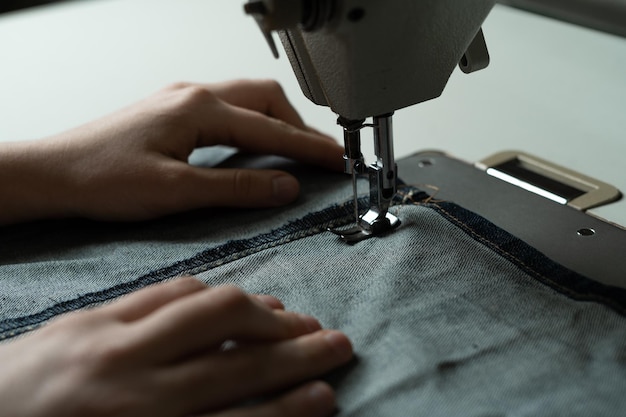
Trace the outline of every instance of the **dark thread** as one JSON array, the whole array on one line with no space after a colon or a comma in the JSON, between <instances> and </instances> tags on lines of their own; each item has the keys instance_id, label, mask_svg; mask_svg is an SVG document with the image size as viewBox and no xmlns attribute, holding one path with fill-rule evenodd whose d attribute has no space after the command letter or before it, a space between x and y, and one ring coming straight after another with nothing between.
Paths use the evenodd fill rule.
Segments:
<instances>
[{"instance_id":1,"label":"dark thread","mask_svg":"<svg viewBox=\"0 0 626 417\"><path fill-rule=\"evenodd\" d=\"M63 301L35 314L0 321L0 340L4 340L36 328L56 315L102 303L155 283L181 275L203 272L268 248L279 246L292 241L324 232L330 227L342 226L354 220L352 200L316 212L308 214L300 219L292 221L279 228L252 238L230 241L220 246L203 251L192 257L148 273L134 280L99 291L86 294L71 300ZM401 186L393 201L397 205L420 205L432 209L480 243L488 247L545 285L575 300L599 302L626 316L626 290L601 284L567 269L551 260L532 247L474 213L452 203L440 201L434 202L427 193L411 186ZM360 211L368 207L368 198L359 198L358 203Z\"/></svg>"},{"instance_id":2,"label":"dark thread","mask_svg":"<svg viewBox=\"0 0 626 417\"><path fill-rule=\"evenodd\" d=\"M288 223L282 227L249 239L234 240L217 247L203 251L192 257L175 263L171 265L148 273L132 281L114 286L100 291L89 293L73 299L60 302L35 314L7 319L0 323L0 341L33 329L56 316L71 311L102 303L137 290L149 285L182 275L199 273L263 250L326 231L328 227L335 227L344 225L353 220L353 205L351 201L344 204L333 206L315 213L308 214L302 218ZM358 203L360 209L367 207L367 198L359 198Z\"/></svg>"}]
</instances>

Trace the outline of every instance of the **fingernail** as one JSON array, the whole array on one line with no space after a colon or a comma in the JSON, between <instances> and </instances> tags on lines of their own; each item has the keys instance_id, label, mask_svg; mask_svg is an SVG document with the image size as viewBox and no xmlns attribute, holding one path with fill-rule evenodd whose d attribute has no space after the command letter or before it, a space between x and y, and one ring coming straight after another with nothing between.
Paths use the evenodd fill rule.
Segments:
<instances>
[{"instance_id":1,"label":"fingernail","mask_svg":"<svg viewBox=\"0 0 626 417\"><path fill-rule=\"evenodd\" d=\"M290 176L282 175L283 176L278 176L273 179L273 192L275 201L279 204L284 204L288 203L292 201L297 197L299 190L299 185L296 179Z\"/></svg>"},{"instance_id":2,"label":"fingernail","mask_svg":"<svg viewBox=\"0 0 626 417\"><path fill-rule=\"evenodd\" d=\"M329 331L324 336L335 352L337 356L346 360L350 359L352 356L352 346L349 340L346 335L337 331Z\"/></svg>"}]
</instances>

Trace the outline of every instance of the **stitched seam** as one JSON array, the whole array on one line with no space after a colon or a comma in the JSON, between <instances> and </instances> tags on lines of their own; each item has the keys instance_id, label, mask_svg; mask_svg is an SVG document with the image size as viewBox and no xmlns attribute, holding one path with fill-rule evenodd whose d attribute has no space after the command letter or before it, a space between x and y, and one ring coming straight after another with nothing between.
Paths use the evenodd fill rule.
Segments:
<instances>
[{"instance_id":1,"label":"stitched seam","mask_svg":"<svg viewBox=\"0 0 626 417\"><path fill-rule=\"evenodd\" d=\"M479 234L457 217L450 213L438 204L430 203L439 211L460 228L477 240L489 247L507 259L515 263L520 267L543 283L575 299L583 298L589 300L595 300L608 305L615 309L622 314L626 314L626 309L619 303L615 300L595 293L590 293L582 294L571 289L549 278L532 267L518 257L507 251L494 242Z\"/></svg>"},{"instance_id":2,"label":"stitched seam","mask_svg":"<svg viewBox=\"0 0 626 417\"><path fill-rule=\"evenodd\" d=\"M454 204L440 200L433 200L425 193L418 188L413 186L407 186L398 192L399 196L402 196L402 202L411 201L414 205L421 206L430 207L434 209L458 227L470 235L474 239L487 246L508 260L512 262L540 282L565 295L576 300L594 301L602 303L612 308L622 315L626 314L626 306L620 301L615 298L605 296L598 292L594 291L578 291L563 284L549 277L517 256L503 248L494 241L473 229L471 226L447 210L438 203L443 203ZM587 278L566 269L561 265L556 264L562 270L566 270L574 274L579 275L578 279L582 279L594 282ZM419 197L419 202L414 198L415 194ZM517 237L510 236L517 241L520 241ZM606 286L600 284L596 284L601 288ZM481 218L482 221L488 222L488 220ZM468 210L458 207L462 210ZM498 227L491 224L488 225Z\"/></svg>"},{"instance_id":3,"label":"stitched seam","mask_svg":"<svg viewBox=\"0 0 626 417\"><path fill-rule=\"evenodd\" d=\"M352 200L341 204L332 206L281 226L269 232L249 238L232 241L226 243L199 253L191 257L168 266L145 274L129 282L122 283L96 292L88 293L78 297L58 303L37 313L8 319L0 322L0 341L16 336L39 326L56 316L70 311L100 304L151 284L169 279L175 276L203 272L269 248L276 247L292 241L323 232L330 227L341 226L353 220ZM363 198L357 200L360 208L367 206L367 199Z\"/></svg>"},{"instance_id":4,"label":"stitched seam","mask_svg":"<svg viewBox=\"0 0 626 417\"><path fill-rule=\"evenodd\" d=\"M13 337L38 327L55 316L75 309L88 307L108 301L147 285L165 280L181 274L195 274L209 270L258 252L323 232L326 228L346 224L352 220L352 201L350 200L295 220L267 233L236 241L231 241L217 247L199 253L192 257L143 275L133 280L96 292L85 294L79 297L61 302L34 314L8 319L0 322L0 341ZM518 266L541 282L573 298L599 301L609 305L623 314L626 310L614 300L595 293L581 294L548 278L516 256L507 251L494 242L478 233L460 219L435 202L425 193L417 188L408 186L398 192L393 201L398 205L406 204L409 200L412 204L432 208L478 241ZM360 208L367 208L367 198L359 198L358 203Z\"/></svg>"},{"instance_id":5,"label":"stitched seam","mask_svg":"<svg viewBox=\"0 0 626 417\"><path fill-rule=\"evenodd\" d=\"M437 207L441 212L452 220L453 220L456 225L461 228L469 234L475 239L485 244L494 249L503 256L510 260L511 260L518 264L526 270L527 270L537 277L548 279L516 256L512 254L493 242L480 235L455 216L444 209L444 208L437 204L433 204L433 206ZM564 291L574 296L576 293L565 287L560 286L560 284L554 283Z\"/></svg>"}]
</instances>

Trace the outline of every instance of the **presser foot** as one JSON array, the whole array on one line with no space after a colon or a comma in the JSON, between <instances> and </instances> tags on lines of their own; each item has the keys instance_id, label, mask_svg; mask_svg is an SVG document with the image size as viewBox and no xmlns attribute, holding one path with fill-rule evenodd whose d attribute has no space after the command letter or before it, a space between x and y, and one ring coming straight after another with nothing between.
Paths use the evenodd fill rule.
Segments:
<instances>
[{"instance_id":1,"label":"presser foot","mask_svg":"<svg viewBox=\"0 0 626 417\"><path fill-rule=\"evenodd\" d=\"M383 214L379 213L374 210L370 209L367 213L360 217L358 222L354 225L342 228L328 228L329 231L340 237L340 239L347 243L352 244L362 241L371 237L383 235L399 226L401 222L397 217L392 214L387 212Z\"/></svg>"},{"instance_id":2,"label":"presser foot","mask_svg":"<svg viewBox=\"0 0 626 417\"><path fill-rule=\"evenodd\" d=\"M397 167L394 159L392 127L392 113L373 117L373 124L369 125L364 124L364 119L354 120L338 117L338 123L344 128L345 164L345 172L352 175L353 200L355 219L355 223L351 226L340 228L329 228L328 230L337 235L345 242L350 244L362 241L370 237L383 235L400 225L400 220L388 211L392 198L396 191ZM360 130L366 126L374 127L374 138L375 152L377 160L366 169L360 147ZM369 174L370 196L369 210L363 215L359 217L356 175L367 172Z\"/></svg>"}]
</instances>

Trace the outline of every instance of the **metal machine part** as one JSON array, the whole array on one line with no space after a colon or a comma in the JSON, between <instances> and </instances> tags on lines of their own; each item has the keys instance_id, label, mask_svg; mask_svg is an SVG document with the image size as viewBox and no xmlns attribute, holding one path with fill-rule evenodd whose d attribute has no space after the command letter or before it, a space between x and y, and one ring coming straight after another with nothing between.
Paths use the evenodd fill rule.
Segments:
<instances>
[{"instance_id":1,"label":"metal machine part","mask_svg":"<svg viewBox=\"0 0 626 417\"><path fill-rule=\"evenodd\" d=\"M488 157L474 164L478 168L490 175L561 204L567 205L575 209L582 211L607 204L620 199L622 195L618 189L611 185L527 153L516 151L504 151Z\"/></svg>"},{"instance_id":2,"label":"metal machine part","mask_svg":"<svg viewBox=\"0 0 626 417\"><path fill-rule=\"evenodd\" d=\"M344 139L346 152L344 156L345 164L345 172L352 175L353 193L353 202L355 210L355 224L349 228L335 229L330 230L347 243L355 243L373 236L381 235L395 228L400 224L400 220L388 211L391 201L396 191L397 167L395 161L393 147L392 120L392 114L373 117L373 124L363 124L364 120L353 121L339 117L338 122L344 129ZM366 168L360 148L360 130L365 127L373 127L376 161ZM367 212L360 217L358 210L358 196L356 176L368 172L370 188L369 193L370 206Z\"/></svg>"},{"instance_id":3,"label":"metal machine part","mask_svg":"<svg viewBox=\"0 0 626 417\"><path fill-rule=\"evenodd\" d=\"M396 110L437 97L441 94L457 63L466 74L488 66L489 58L481 26L496 0L391 0L387 1L373 0L250 0L244 7L246 12L254 16L274 54L278 55L271 33L277 30L304 95L315 103L330 107L339 117L338 121L344 130L346 173L353 175L354 203L357 199L356 175L368 172L370 184L370 202L368 211L361 216L355 211L355 225L347 230L335 230L346 242L353 242L383 234L399 225L399 219L388 212L389 204L396 190L397 170L393 150L392 113ZM374 127L376 161L366 168L360 149L360 130L364 127ZM363 124L370 117L374 121L370 124Z\"/></svg>"},{"instance_id":4,"label":"metal machine part","mask_svg":"<svg viewBox=\"0 0 626 417\"><path fill-rule=\"evenodd\" d=\"M530 245L558 263L591 279L607 285L626 288L626 258L623 251L626 246L626 229L586 213L583 208L557 202L549 198L488 174L485 170L485 161L503 161L503 156L524 155L524 170L533 171L533 181L539 189L547 185L553 190L555 183L561 182L565 189L581 187L579 181L572 182L571 173L575 179L584 178L583 192L589 185L589 181L597 185L602 182L568 170L566 175L561 175L559 167L534 156L512 152L493 156L473 165L440 152L424 151L398 161L403 173L403 180L410 184L427 184L437 190L432 199L452 201L481 216ZM605 204L619 197L619 192L609 185L618 194L608 199L595 199L592 205ZM520 179L524 182L528 182L527 174L522 172ZM544 180L537 180L543 176Z\"/></svg>"}]
</instances>

